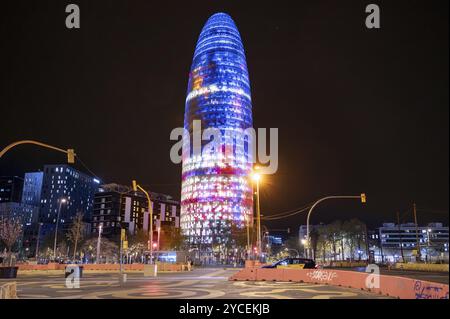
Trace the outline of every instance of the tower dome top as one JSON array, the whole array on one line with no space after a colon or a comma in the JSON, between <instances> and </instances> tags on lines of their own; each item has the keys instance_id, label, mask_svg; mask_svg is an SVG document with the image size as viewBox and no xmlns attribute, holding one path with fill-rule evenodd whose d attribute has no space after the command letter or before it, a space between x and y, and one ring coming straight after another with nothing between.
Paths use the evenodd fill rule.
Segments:
<instances>
[{"instance_id":1,"label":"tower dome top","mask_svg":"<svg viewBox=\"0 0 450 319\"><path fill-rule=\"evenodd\" d=\"M244 54L244 50L239 32L236 25L231 16L222 12L218 12L209 17L202 30L198 39L194 55L194 59L200 55L213 49L216 51L222 49L226 50L231 49L237 50L239 53Z\"/></svg>"}]
</instances>

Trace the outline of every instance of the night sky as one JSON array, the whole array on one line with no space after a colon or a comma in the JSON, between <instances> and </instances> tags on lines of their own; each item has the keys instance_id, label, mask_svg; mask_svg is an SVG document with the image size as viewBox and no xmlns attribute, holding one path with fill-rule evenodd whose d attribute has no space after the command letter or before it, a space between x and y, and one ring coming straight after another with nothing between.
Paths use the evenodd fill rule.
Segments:
<instances>
[{"instance_id":1,"label":"night sky","mask_svg":"<svg viewBox=\"0 0 450 319\"><path fill-rule=\"evenodd\" d=\"M189 72L196 42L202 27L211 14L221 11L230 14L238 26L246 52L252 91L254 127L279 127L279 170L275 175L265 176L261 188L261 207L263 216L295 209L323 196L367 193L368 203L364 206L355 201L324 202L315 212L313 223L356 217L374 226L394 220L397 211L401 211L402 221L410 221L412 201L417 202L419 223L438 221L448 223L449 191L449 87L448 1L238 1L10 1L0 9L1 36L0 147L21 139L34 139L64 148L73 147L86 166L105 182L129 184L134 178L151 190L180 197L181 165L170 162L169 151L173 143L168 139L172 129L183 125L184 106ZM44 164L64 163L66 156L32 146L20 146L0 160L0 175L22 175L27 171L40 170ZM365 5L375 3L381 7L381 30L365 28ZM81 30L65 28L65 5L77 3L81 10ZM295 228L306 221L306 215L297 216L266 224L270 229Z\"/></svg>"}]
</instances>

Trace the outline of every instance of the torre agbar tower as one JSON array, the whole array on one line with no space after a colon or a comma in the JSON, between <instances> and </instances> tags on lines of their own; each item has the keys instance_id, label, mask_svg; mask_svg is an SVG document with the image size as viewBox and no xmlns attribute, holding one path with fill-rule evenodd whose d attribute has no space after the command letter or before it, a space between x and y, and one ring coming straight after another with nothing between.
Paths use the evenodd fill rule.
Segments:
<instances>
[{"instance_id":1,"label":"torre agbar tower","mask_svg":"<svg viewBox=\"0 0 450 319\"><path fill-rule=\"evenodd\" d=\"M197 155L193 154L191 146L189 156L183 155L182 170L181 218L181 226L191 245L206 249L225 243L229 240L232 224L240 228L253 224L253 194L251 181L249 177L252 167L249 140L237 133L252 127L252 110L249 79L243 45L237 28L231 17L224 13L218 13L211 16L203 27L197 43L190 72L185 108L184 126L192 138L194 120L201 120L202 132L207 128L219 128L221 133L220 146L221 152L203 152ZM231 132L235 134L234 144L230 139L222 137ZM208 142L202 141L202 147ZM232 150L226 153L225 149Z\"/></svg>"}]
</instances>

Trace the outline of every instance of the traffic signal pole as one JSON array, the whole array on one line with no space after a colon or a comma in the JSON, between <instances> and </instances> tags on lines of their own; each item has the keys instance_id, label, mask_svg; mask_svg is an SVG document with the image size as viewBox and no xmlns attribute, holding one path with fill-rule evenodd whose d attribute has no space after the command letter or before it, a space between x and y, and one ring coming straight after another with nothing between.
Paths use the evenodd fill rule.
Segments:
<instances>
[{"instance_id":1,"label":"traffic signal pole","mask_svg":"<svg viewBox=\"0 0 450 319\"><path fill-rule=\"evenodd\" d=\"M308 259L309 258L313 258L314 260L314 256L312 256L311 246L310 229L310 216L314 208L320 203L326 200L335 199L360 199L362 203L366 203L366 195L367 194L363 193L362 194L355 196L328 196L320 199L313 204L308 212L307 219L307 250L306 250Z\"/></svg>"},{"instance_id":2,"label":"traffic signal pole","mask_svg":"<svg viewBox=\"0 0 450 319\"><path fill-rule=\"evenodd\" d=\"M67 161L70 165L74 163L76 154L75 155L74 149L69 149L65 150L51 145L36 141L32 140L22 140L10 144L3 149L0 153L0 158L8 151L12 148L19 145L26 144L31 144L54 150L67 154Z\"/></svg>"}]
</instances>

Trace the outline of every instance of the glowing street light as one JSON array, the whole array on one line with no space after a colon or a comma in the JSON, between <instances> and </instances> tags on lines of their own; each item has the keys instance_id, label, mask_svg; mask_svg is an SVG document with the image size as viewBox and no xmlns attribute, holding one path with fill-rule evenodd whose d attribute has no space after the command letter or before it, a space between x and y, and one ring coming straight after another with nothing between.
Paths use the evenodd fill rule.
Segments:
<instances>
[{"instance_id":1,"label":"glowing street light","mask_svg":"<svg viewBox=\"0 0 450 319\"><path fill-rule=\"evenodd\" d=\"M257 195L256 202L257 223L257 247L260 255L262 251L261 232L260 203L259 186L261 178L261 174L257 173L258 172L253 172L251 175L252 180L256 183L256 197ZM259 167L255 167L256 170Z\"/></svg>"},{"instance_id":2,"label":"glowing street light","mask_svg":"<svg viewBox=\"0 0 450 319\"><path fill-rule=\"evenodd\" d=\"M258 182L259 182L261 178L261 174L257 173L252 173L251 178L252 176L253 181Z\"/></svg>"},{"instance_id":3,"label":"glowing street light","mask_svg":"<svg viewBox=\"0 0 450 319\"><path fill-rule=\"evenodd\" d=\"M56 255L57 239L58 227L59 223L60 215L62 204L64 204L68 201L64 198L60 198L59 203L57 214L55 232L54 242L53 255L54 259L56 259Z\"/></svg>"}]
</instances>

